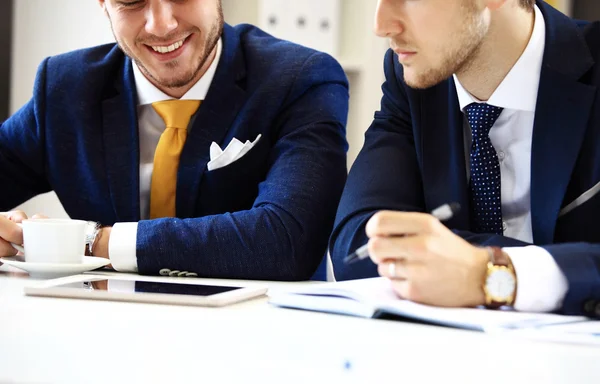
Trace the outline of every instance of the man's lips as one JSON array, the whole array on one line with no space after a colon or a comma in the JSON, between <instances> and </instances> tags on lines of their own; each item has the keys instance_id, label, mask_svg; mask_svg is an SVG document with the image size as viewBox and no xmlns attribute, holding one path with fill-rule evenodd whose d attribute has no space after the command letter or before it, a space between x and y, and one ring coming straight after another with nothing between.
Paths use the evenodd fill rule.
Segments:
<instances>
[{"instance_id":1,"label":"man's lips","mask_svg":"<svg viewBox=\"0 0 600 384\"><path fill-rule=\"evenodd\" d=\"M416 53L415 51L411 51L395 48L397 49L393 49L393 50L397 55L401 61L409 58L415 55Z\"/></svg>"}]
</instances>

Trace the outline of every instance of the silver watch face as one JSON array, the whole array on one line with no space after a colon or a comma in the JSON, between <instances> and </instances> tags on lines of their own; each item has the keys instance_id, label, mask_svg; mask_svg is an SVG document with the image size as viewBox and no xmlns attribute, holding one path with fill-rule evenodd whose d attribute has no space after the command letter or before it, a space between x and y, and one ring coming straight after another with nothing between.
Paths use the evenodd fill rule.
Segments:
<instances>
[{"instance_id":1,"label":"silver watch face","mask_svg":"<svg viewBox=\"0 0 600 384\"><path fill-rule=\"evenodd\" d=\"M512 273L505 269L500 269L495 271L489 275L486 281L486 289L488 293L492 296L496 298L502 298L509 299L513 294L515 289L516 283L515 279Z\"/></svg>"}]
</instances>

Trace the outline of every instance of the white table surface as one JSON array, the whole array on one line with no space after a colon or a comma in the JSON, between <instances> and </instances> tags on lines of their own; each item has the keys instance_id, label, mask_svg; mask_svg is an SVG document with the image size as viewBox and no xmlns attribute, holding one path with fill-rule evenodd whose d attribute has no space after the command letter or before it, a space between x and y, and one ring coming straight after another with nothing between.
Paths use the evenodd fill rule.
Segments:
<instances>
[{"instance_id":1,"label":"white table surface","mask_svg":"<svg viewBox=\"0 0 600 384\"><path fill-rule=\"evenodd\" d=\"M5 265L0 268L0 383L105 383L122 382L137 383L166 382L304 383L311 382L346 383L407 382L496 383L600 383L600 348L524 340L461 330L391 321L366 319L277 308L268 305L266 297L223 308L209 308L34 297L24 296L23 287L33 281L25 274ZM269 287L288 286L295 283L268 283ZM188 279L195 282L214 283L211 279ZM151 280L174 280L158 277ZM249 284L265 284L260 282L243 282Z\"/></svg>"}]
</instances>

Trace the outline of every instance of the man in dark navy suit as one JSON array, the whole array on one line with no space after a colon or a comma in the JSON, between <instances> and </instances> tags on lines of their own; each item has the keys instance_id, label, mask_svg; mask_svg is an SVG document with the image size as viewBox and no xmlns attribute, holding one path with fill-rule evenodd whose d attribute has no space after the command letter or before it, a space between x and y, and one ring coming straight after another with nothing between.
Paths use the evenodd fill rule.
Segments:
<instances>
[{"instance_id":1,"label":"man in dark navy suit","mask_svg":"<svg viewBox=\"0 0 600 384\"><path fill-rule=\"evenodd\" d=\"M227 278L298 280L310 278L323 257L346 176L346 150L345 129L348 107L348 83L341 67L332 57L273 37L250 25L230 26L224 23L220 0L98 0L109 20L117 43L48 58L40 65L32 100L0 126L0 209L7 210L38 194L54 190L70 217L101 223L101 230L91 229L87 242L93 255L109 258L114 269L149 274ZM16 252L8 242L22 243L21 230L9 219L0 217L0 256L11 256ZM18 221L23 214L6 215Z\"/></svg>"},{"instance_id":2,"label":"man in dark navy suit","mask_svg":"<svg viewBox=\"0 0 600 384\"><path fill-rule=\"evenodd\" d=\"M386 78L381 106L366 134L365 144L351 170L338 212L330 244L337 279L353 279L380 275L390 278L399 296L419 302L441 306L511 305L522 311L554 311L600 317L600 100L596 91L600 82L600 24L573 21L541 0L440 0L406 1L379 0L376 33L391 40L384 64ZM462 209L443 223L428 213L448 203L458 203ZM367 242L370 257L354 264L344 264L343 258Z\"/></svg>"}]
</instances>

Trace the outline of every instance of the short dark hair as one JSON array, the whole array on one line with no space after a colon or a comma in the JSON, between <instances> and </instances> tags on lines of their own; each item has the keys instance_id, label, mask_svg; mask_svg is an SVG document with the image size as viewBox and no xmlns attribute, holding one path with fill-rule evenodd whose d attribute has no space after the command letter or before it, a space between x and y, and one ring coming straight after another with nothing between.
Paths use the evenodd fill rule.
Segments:
<instances>
[{"instance_id":1,"label":"short dark hair","mask_svg":"<svg viewBox=\"0 0 600 384\"><path fill-rule=\"evenodd\" d=\"M521 6L526 9L531 10L533 9L535 4L535 0L519 0Z\"/></svg>"}]
</instances>

